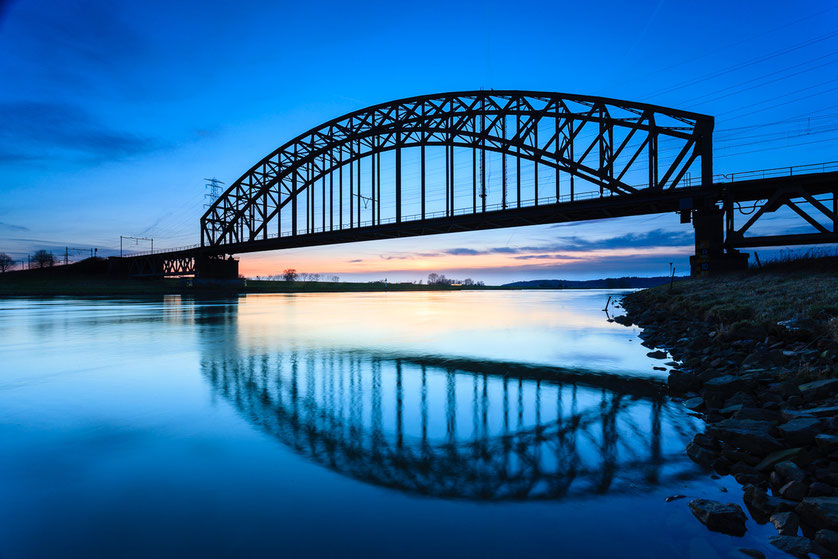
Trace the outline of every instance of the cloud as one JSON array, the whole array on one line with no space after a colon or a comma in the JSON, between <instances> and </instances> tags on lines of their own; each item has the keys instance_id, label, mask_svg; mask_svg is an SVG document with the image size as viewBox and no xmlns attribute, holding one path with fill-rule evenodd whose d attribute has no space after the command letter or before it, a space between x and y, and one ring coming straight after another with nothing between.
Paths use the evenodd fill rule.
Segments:
<instances>
[{"instance_id":1,"label":"cloud","mask_svg":"<svg viewBox=\"0 0 838 559\"><path fill-rule=\"evenodd\" d=\"M348 263L358 263L363 262L363 259L354 259L350 260L347 260Z\"/></svg>"},{"instance_id":2,"label":"cloud","mask_svg":"<svg viewBox=\"0 0 838 559\"><path fill-rule=\"evenodd\" d=\"M162 147L162 143L153 139L109 128L80 107L71 104L56 102L8 101L0 103L0 161L20 161L24 160L66 158L100 161L123 158L156 150Z\"/></svg>"},{"instance_id":3,"label":"cloud","mask_svg":"<svg viewBox=\"0 0 838 559\"><path fill-rule=\"evenodd\" d=\"M662 229L657 229L641 233L629 233L622 235L600 239L588 239L577 236L566 237L554 243L520 247L493 247L482 249L476 249L461 247L443 250L443 254L455 256L474 256L496 254L522 255L513 258L520 259L548 258L547 253L587 252L595 250L635 248L664 247L680 247L694 244L693 234L689 232L669 232ZM561 254L562 258L570 258L565 254Z\"/></svg>"},{"instance_id":4,"label":"cloud","mask_svg":"<svg viewBox=\"0 0 838 559\"><path fill-rule=\"evenodd\" d=\"M0 230L21 231L28 231L31 230L27 227L19 225L4 222L0 222Z\"/></svg>"}]
</instances>

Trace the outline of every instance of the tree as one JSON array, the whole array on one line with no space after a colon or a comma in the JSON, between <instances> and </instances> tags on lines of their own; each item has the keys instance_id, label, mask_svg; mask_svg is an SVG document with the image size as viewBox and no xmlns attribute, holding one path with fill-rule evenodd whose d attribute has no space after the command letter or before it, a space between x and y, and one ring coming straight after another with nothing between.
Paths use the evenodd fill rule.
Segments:
<instances>
[{"instance_id":1,"label":"tree","mask_svg":"<svg viewBox=\"0 0 838 559\"><path fill-rule=\"evenodd\" d=\"M465 278L467 279L463 280L463 285L465 286L469 286L469 287L474 285L474 281L470 278Z\"/></svg>"},{"instance_id":2,"label":"tree","mask_svg":"<svg viewBox=\"0 0 838 559\"><path fill-rule=\"evenodd\" d=\"M297 280L298 276L296 269L290 268L284 270L282 274L284 281L293 282Z\"/></svg>"},{"instance_id":3,"label":"tree","mask_svg":"<svg viewBox=\"0 0 838 559\"><path fill-rule=\"evenodd\" d=\"M439 279L439 275L435 273L430 273L428 276L428 285L435 285Z\"/></svg>"},{"instance_id":4,"label":"tree","mask_svg":"<svg viewBox=\"0 0 838 559\"><path fill-rule=\"evenodd\" d=\"M37 268L41 268L52 267L55 263L55 259L52 253L48 251L44 250L37 250L32 256L31 261L35 266Z\"/></svg>"},{"instance_id":5,"label":"tree","mask_svg":"<svg viewBox=\"0 0 838 559\"><path fill-rule=\"evenodd\" d=\"M9 270L13 267L15 263L14 259L5 253L0 253L0 272L5 272Z\"/></svg>"}]
</instances>

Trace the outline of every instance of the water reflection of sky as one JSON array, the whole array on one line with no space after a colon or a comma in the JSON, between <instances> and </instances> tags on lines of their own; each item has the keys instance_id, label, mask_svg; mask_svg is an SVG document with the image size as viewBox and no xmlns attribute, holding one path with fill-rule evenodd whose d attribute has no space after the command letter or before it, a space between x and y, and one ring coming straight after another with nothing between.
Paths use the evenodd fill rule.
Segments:
<instances>
[{"instance_id":1,"label":"water reflection of sky","mask_svg":"<svg viewBox=\"0 0 838 559\"><path fill-rule=\"evenodd\" d=\"M3 353L0 386L0 557L361 556L545 556L636 557L667 556L721 557L740 544L770 552L755 525L742 540L707 532L690 514L683 500L669 505L663 499L674 492L712 498L727 481L709 482L682 452L697 423L661 394L653 364L631 330L606 321L602 312L607 292L541 292L264 295L218 300L178 298L135 300L20 299L0 301L0 337Z\"/></svg>"},{"instance_id":2,"label":"water reflection of sky","mask_svg":"<svg viewBox=\"0 0 838 559\"><path fill-rule=\"evenodd\" d=\"M427 354L540 364L624 374L662 376L651 368L658 363L645 356L649 350L640 345L636 329L607 322L601 309L615 292L602 290L562 291L497 292L414 293L311 295L267 295L249 296L240 302L238 311L239 335L247 345L294 344L308 347L337 346L347 348L363 347L386 351L394 349Z\"/></svg>"}]
</instances>

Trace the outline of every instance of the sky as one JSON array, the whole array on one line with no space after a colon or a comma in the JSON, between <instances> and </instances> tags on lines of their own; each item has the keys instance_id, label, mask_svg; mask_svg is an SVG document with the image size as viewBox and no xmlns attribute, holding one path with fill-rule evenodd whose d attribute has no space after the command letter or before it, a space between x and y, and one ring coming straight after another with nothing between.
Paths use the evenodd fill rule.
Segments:
<instances>
[{"instance_id":1,"label":"sky","mask_svg":"<svg viewBox=\"0 0 838 559\"><path fill-rule=\"evenodd\" d=\"M153 238L156 249L198 243L206 177L232 183L260 159L300 133L340 115L381 102L428 93L494 88L582 93L656 104L715 116L715 172L727 173L838 160L838 5L834 1L756 2L650 0L627 2L241 2L123 2L0 0L0 251L22 260L34 250L97 249L100 256L118 253L121 236ZM414 281L434 272L494 284L527 279L578 279L632 275L665 275L673 262L677 273L687 273L693 248L692 225L682 225L675 214L558 224L338 245L241 255L240 271L247 276L278 274L286 268L356 280ZM809 232L791 212L779 212L763 226L777 230ZM147 241L126 241L126 248L147 249Z\"/></svg>"}]
</instances>

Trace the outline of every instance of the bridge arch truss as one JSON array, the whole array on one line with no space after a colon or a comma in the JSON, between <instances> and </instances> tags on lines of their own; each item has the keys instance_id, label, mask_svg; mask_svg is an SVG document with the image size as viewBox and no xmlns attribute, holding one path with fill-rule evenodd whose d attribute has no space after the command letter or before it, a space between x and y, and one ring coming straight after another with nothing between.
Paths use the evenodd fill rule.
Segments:
<instances>
[{"instance_id":1,"label":"bridge arch truss","mask_svg":"<svg viewBox=\"0 0 838 559\"><path fill-rule=\"evenodd\" d=\"M523 209L560 206L580 201L669 191L682 186L709 186L712 182L712 117L651 105L590 96L524 91L473 91L422 96L376 105L327 122L291 140L261 160L234 183L211 206L201 219L201 245L232 253L265 249L271 240L322 236L341 232L440 220L463 221L463 228L488 228L465 225L468 217L502 213L523 218L495 226L528 225ZM435 233L443 231L415 227L389 236Z\"/></svg>"}]
</instances>

